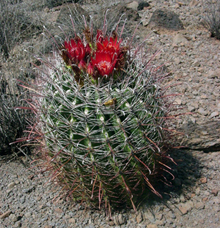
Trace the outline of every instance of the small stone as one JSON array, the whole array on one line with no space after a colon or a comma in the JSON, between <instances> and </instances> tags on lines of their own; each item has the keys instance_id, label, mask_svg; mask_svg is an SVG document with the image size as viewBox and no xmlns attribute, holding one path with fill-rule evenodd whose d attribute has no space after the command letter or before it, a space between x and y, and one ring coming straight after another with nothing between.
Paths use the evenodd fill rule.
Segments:
<instances>
[{"instance_id":1,"label":"small stone","mask_svg":"<svg viewBox=\"0 0 220 228\"><path fill-rule=\"evenodd\" d=\"M188 109L191 113L192 112L195 111L195 107L190 105L189 104Z\"/></svg>"},{"instance_id":2,"label":"small stone","mask_svg":"<svg viewBox=\"0 0 220 228\"><path fill-rule=\"evenodd\" d=\"M151 224L147 225L147 228L157 228L159 227L155 224Z\"/></svg>"},{"instance_id":3,"label":"small stone","mask_svg":"<svg viewBox=\"0 0 220 228\"><path fill-rule=\"evenodd\" d=\"M195 197L196 194L192 193L191 196L191 198Z\"/></svg>"},{"instance_id":4,"label":"small stone","mask_svg":"<svg viewBox=\"0 0 220 228\"><path fill-rule=\"evenodd\" d=\"M209 113L202 108L199 108L198 111L198 113L202 114L200 115L205 115L205 116Z\"/></svg>"},{"instance_id":5,"label":"small stone","mask_svg":"<svg viewBox=\"0 0 220 228\"><path fill-rule=\"evenodd\" d=\"M202 94L201 97L201 99L207 99L209 97L205 94Z\"/></svg>"},{"instance_id":6,"label":"small stone","mask_svg":"<svg viewBox=\"0 0 220 228\"><path fill-rule=\"evenodd\" d=\"M35 186L33 186L27 189L22 190L23 193L30 193L35 190Z\"/></svg>"},{"instance_id":7,"label":"small stone","mask_svg":"<svg viewBox=\"0 0 220 228\"><path fill-rule=\"evenodd\" d=\"M11 189L16 185L14 184L16 183L12 182L10 183L9 183L7 187L9 188L7 189Z\"/></svg>"},{"instance_id":8,"label":"small stone","mask_svg":"<svg viewBox=\"0 0 220 228\"><path fill-rule=\"evenodd\" d=\"M118 219L119 225L121 225L125 223L125 219L122 214L119 214Z\"/></svg>"},{"instance_id":9,"label":"small stone","mask_svg":"<svg viewBox=\"0 0 220 228\"><path fill-rule=\"evenodd\" d=\"M208 78L212 79L219 78L220 76L220 69L215 70L217 71L210 70L208 73Z\"/></svg>"},{"instance_id":10,"label":"small stone","mask_svg":"<svg viewBox=\"0 0 220 228\"><path fill-rule=\"evenodd\" d=\"M194 7L194 6L198 5L198 0L192 0L189 4L190 7Z\"/></svg>"},{"instance_id":11,"label":"small stone","mask_svg":"<svg viewBox=\"0 0 220 228\"><path fill-rule=\"evenodd\" d=\"M128 4L127 3L127 8L135 10L139 9L138 8L139 3L136 1L134 1L132 2Z\"/></svg>"},{"instance_id":12,"label":"small stone","mask_svg":"<svg viewBox=\"0 0 220 228\"><path fill-rule=\"evenodd\" d=\"M141 2L140 2L137 8L137 10L142 10L150 6L151 5L147 2L143 2L145 1Z\"/></svg>"},{"instance_id":13,"label":"small stone","mask_svg":"<svg viewBox=\"0 0 220 228\"><path fill-rule=\"evenodd\" d=\"M218 190L214 189L212 189L211 194L214 194L212 195L217 196L218 194Z\"/></svg>"},{"instance_id":14,"label":"small stone","mask_svg":"<svg viewBox=\"0 0 220 228\"><path fill-rule=\"evenodd\" d=\"M114 226L115 224L113 220L109 221L109 226Z\"/></svg>"},{"instance_id":15,"label":"small stone","mask_svg":"<svg viewBox=\"0 0 220 228\"><path fill-rule=\"evenodd\" d=\"M182 100L180 98L177 98L174 100L174 104L181 105L182 104Z\"/></svg>"},{"instance_id":16,"label":"small stone","mask_svg":"<svg viewBox=\"0 0 220 228\"><path fill-rule=\"evenodd\" d=\"M215 204L220 204L220 198L216 198L215 200Z\"/></svg>"},{"instance_id":17,"label":"small stone","mask_svg":"<svg viewBox=\"0 0 220 228\"><path fill-rule=\"evenodd\" d=\"M207 183L207 178L206 177L202 177L200 180L200 183L203 184Z\"/></svg>"},{"instance_id":18,"label":"small stone","mask_svg":"<svg viewBox=\"0 0 220 228\"><path fill-rule=\"evenodd\" d=\"M184 195L182 193L180 196L180 200L181 202L185 202L186 201Z\"/></svg>"},{"instance_id":19,"label":"small stone","mask_svg":"<svg viewBox=\"0 0 220 228\"><path fill-rule=\"evenodd\" d=\"M164 219L160 220L156 220L155 224L159 226L160 226L164 227L165 223L166 223Z\"/></svg>"},{"instance_id":20,"label":"small stone","mask_svg":"<svg viewBox=\"0 0 220 228\"><path fill-rule=\"evenodd\" d=\"M196 67L200 67L201 66L201 62L197 60L196 59L193 63L193 66Z\"/></svg>"},{"instance_id":21,"label":"small stone","mask_svg":"<svg viewBox=\"0 0 220 228\"><path fill-rule=\"evenodd\" d=\"M59 208L55 208L55 211L58 213L63 213L63 210Z\"/></svg>"},{"instance_id":22,"label":"small stone","mask_svg":"<svg viewBox=\"0 0 220 228\"><path fill-rule=\"evenodd\" d=\"M24 204L25 200L25 196L22 196L20 199L20 203L23 204Z\"/></svg>"},{"instance_id":23,"label":"small stone","mask_svg":"<svg viewBox=\"0 0 220 228\"><path fill-rule=\"evenodd\" d=\"M143 221L143 217L141 212L139 213L138 214L136 218L136 220L138 224L142 222Z\"/></svg>"},{"instance_id":24,"label":"small stone","mask_svg":"<svg viewBox=\"0 0 220 228\"><path fill-rule=\"evenodd\" d=\"M200 188L198 188L200 187L196 188L195 193L198 197L200 194Z\"/></svg>"},{"instance_id":25,"label":"small stone","mask_svg":"<svg viewBox=\"0 0 220 228\"><path fill-rule=\"evenodd\" d=\"M178 207L181 212L183 215L188 213L192 208L192 205L190 204L192 204L190 200L189 202L187 202L183 204L179 205L179 207Z\"/></svg>"},{"instance_id":26,"label":"small stone","mask_svg":"<svg viewBox=\"0 0 220 228\"><path fill-rule=\"evenodd\" d=\"M178 207L181 212L184 216L185 213L186 215L188 211L187 208L182 205Z\"/></svg>"},{"instance_id":27,"label":"small stone","mask_svg":"<svg viewBox=\"0 0 220 228\"><path fill-rule=\"evenodd\" d=\"M151 222L152 223L156 222L155 221L155 218L153 214L151 213L153 212L148 211L144 213L144 217L146 221L147 220Z\"/></svg>"},{"instance_id":28,"label":"small stone","mask_svg":"<svg viewBox=\"0 0 220 228\"><path fill-rule=\"evenodd\" d=\"M11 216L9 215L13 212L10 210L9 210L4 213L0 215L0 219L3 219L9 216Z\"/></svg>"},{"instance_id":29,"label":"small stone","mask_svg":"<svg viewBox=\"0 0 220 228\"><path fill-rule=\"evenodd\" d=\"M173 219L176 219L176 217L174 213L173 213L169 216Z\"/></svg>"},{"instance_id":30,"label":"small stone","mask_svg":"<svg viewBox=\"0 0 220 228\"><path fill-rule=\"evenodd\" d=\"M155 218L158 220L162 220L163 216L163 214L159 213L157 214L156 214Z\"/></svg>"},{"instance_id":31,"label":"small stone","mask_svg":"<svg viewBox=\"0 0 220 228\"><path fill-rule=\"evenodd\" d=\"M75 223L75 219L74 218L70 218L69 221L69 223Z\"/></svg>"},{"instance_id":32,"label":"small stone","mask_svg":"<svg viewBox=\"0 0 220 228\"><path fill-rule=\"evenodd\" d=\"M199 210L205 209L204 208L205 206L203 202L199 202L195 204L195 208Z\"/></svg>"},{"instance_id":33,"label":"small stone","mask_svg":"<svg viewBox=\"0 0 220 228\"><path fill-rule=\"evenodd\" d=\"M10 214L9 218L12 222L16 223L15 222L19 221L22 217L21 216L17 216L14 214Z\"/></svg>"},{"instance_id":34,"label":"small stone","mask_svg":"<svg viewBox=\"0 0 220 228\"><path fill-rule=\"evenodd\" d=\"M21 227L21 226L25 228L27 228L27 226L22 226L22 224L20 221L17 221L13 226L13 228L17 228Z\"/></svg>"},{"instance_id":35,"label":"small stone","mask_svg":"<svg viewBox=\"0 0 220 228\"><path fill-rule=\"evenodd\" d=\"M210 116L210 118L211 118L215 117L219 115L219 112L217 111L213 112L212 112Z\"/></svg>"},{"instance_id":36,"label":"small stone","mask_svg":"<svg viewBox=\"0 0 220 228\"><path fill-rule=\"evenodd\" d=\"M173 45L175 46L179 45L183 45L187 43L188 42L186 38L181 34L178 34L174 36L173 41Z\"/></svg>"},{"instance_id":37,"label":"small stone","mask_svg":"<svg viewBox=\"0 0 220 228\"><path fill-rule=\"evenodd\" d=\"M114 219L114 224L117 225L119 225L118 216L116 216L118 215L114 216L113 221Z\"/></svg>"}]
</instances>

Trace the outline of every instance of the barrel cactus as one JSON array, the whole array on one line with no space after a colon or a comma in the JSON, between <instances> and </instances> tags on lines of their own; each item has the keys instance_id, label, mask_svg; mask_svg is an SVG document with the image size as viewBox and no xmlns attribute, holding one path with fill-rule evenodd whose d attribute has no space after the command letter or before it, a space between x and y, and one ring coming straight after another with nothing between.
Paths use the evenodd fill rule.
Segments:
<instances>
[{"instance_id":1,"label":"barrel cactus","mask_svg":"<svg viewBox=\"0 0 220 228\"><path fill-rule=\"evenodd\" d=\"M104 25L104 29L93 32L92 28L86 27L81 36L77 35L66 39L59 48L59 52L54 54L51 61L46 62L45 68L42 73L38 99L39 126L44 136L47 160L54 171L53 176L62 182L69 195L77 201L85 201L100 208L103 204L108 208L121 206L125 204L134 208L143 196L150 191L161 197L159 193L152 184L163 176L162 171L170 172L166 162L169 157L166 152L166 143L167 133L164 129L167 114L166 103L162 97L163 93L159 84L160 77L155 69L144 56L141 50L141 45L133 49L129 40L123 39L117 34L117 30L108 33Z\"/></svg>"}]
</instances>

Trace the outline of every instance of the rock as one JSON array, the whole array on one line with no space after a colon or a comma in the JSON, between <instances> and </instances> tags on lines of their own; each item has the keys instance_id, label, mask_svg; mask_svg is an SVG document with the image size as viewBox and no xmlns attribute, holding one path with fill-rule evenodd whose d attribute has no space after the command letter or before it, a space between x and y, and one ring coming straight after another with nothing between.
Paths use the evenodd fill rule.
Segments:
<instances>
[{"instance_id":1,"label":"rock","mask_svg":"<svg viewBox=\"0 0 220 228\"><path fill-rule=\"evenodd\" d=\"M150 6L151 5L147 2L140 2L137 8L138 12L139 10L143 10L146 6L146 8Z\"/></svg>"},{"instance_id":2,"label":"rock","mask_svg":"<svg viewBox=\"0 0 220 228\"><path fill-rule=\"evenodd\" d=\"M186 200L183 194L181 194L180 196L180 200L183 204Z\"/></svg>"},{"instance_id":3,"label":"rock","mask_svg":"<svg viewBox=\"0 0 220 228\"><path fill-rule=\"evenodd\" d=\"M22 219L22 216L13 214L10 214L9 219L13 222L15 223L16 222Z\"/></svg>"},{"instance_id":4,"label":"rock","mask_svg":"<svg viewBox=\"0 0 220 228\"><path fill-rule=\"evenodd\" d=\"M195 191L195 193L198 197L200 194L200 188L198 186Z\"/></svg>"},{"instance_id":5,"label":"rock","mask_svg":"<svg viewBox=\"0 0 220 228\"><path fill-rule=\"evenodd\" d=\"M178 16L178 15L171 11L162 9L159 9L155 10L149 22L149 25L153 27L161 27L166 29L173 30L175 31L184 29L183 25L181 21Z\"/></svg>"},{"instance_id":6,"label":"rock","mask_svg":"<svg viewBox=\"0 0 220 228\"><path fill-rule=\"evenodd\" d=\"M193 202L189 201L188 202L180 204L178 207L180 211L183 215L188 213L192 208L192 203Z\"/></svg>"},{"instance_id":7,"label":"rock","mask_svg":"<svg viewBox=\"0 0 220 228\"><path fill-rule=\"evenodd\" d=\"M191 112L195 111L195 107L190 105L187 106L187 107L190 112Z\"/></svg>"},{"instance_id":8,"label":"rock","mask_svg":"<svg viewBox=\"0 0 220 228\"><path fill-rule=\"evenodd\" d=\"M119 225L121 225L125 223L125 217L121 214L119 214L118 219Z\"/></svg>"},{"instance_id":9,"label":"rock","mask_svg":"<svg viewBox=\"0 0 220 228\"><path fill-rule=\"evenodd\" d=\"M139 213L138 214L136 218L136 220L138 224L142 222L143 221L143 217L141 212Z\"/></svg>"},{"instance_id":10,"label":"rock","mask_svg":"<svg viewBox=\"0 0 220 228\"><path fill-rule=\"evenodd\" d=\"M157 228L159 227L155 224L151 224L147 225L147 228Z\"/></svg>"},{"instance_id":11,"label":"rock","mask_svg":"<svg viewBox=\"0 0 220 228\"><path fill-rule=\"evenodd\" d=\"M205 108L199 108L198 111L198 113L202 115L207 116L208 112L205 110L203 109Z\"/></svg>"},{"instance_id":12,"label":"rock","mask_svg":"<svg viewBox=\"0 0 220 228\"><path fill-rule=\"evenodd\" d=\"M114 224L117 225L121 225L125 223L125 219L122 214L118 214L120 215L115 215L113 219L114 220Z\"/></svg>"},{"instance_id":13,"label":"rock","mask_svg":"<svg viewBox=\"0 0 220 228\"><path fill-rule=\"evenodd\" d=\"M182 104L182 100L180 98L177 98L174 100L174 104L181 105Z\"/></svg>"},{"instance_id":14,"label":"rock","mask_svg":"<svg viewBox=\"0 0 220 228\"><path fill-rule=\"evenodd\" d=\"M185 45L188 41L187 40L182 34L178 33L178 34L174 36L173 40L173 44L174 46L177 45Z\"/></svg>"},{"instance_id":15,"label":"rock","mask_svg":"<svg viewBox=\"0 0 220 228\"><path fill-rule=\"evenodd\" d=\"M20 203L23 204L24 204L25 200L25 196L22 196L20 199Z\"/></svg>"},{"instance_id":16,"label":"rock","mask_svg":"<svg viewBox=\"0 0 220 228\"><path fill-rule=\"evenodd\" d=\"M111 220L110 222L109 220L109 225L112 226L116 225L115 224L113 220Z\"/></svg>"},{"instance_id":17,"label":"rock","mask_svg":"<svg viewBox=\"0 0 220 228\"><path fill-rule=\"evenodd\" d=\"M183 124L181 128L179 130L180 132L184 132L188 137L183 139L184 138L181 138L182 142L182 146L193 149L203 149L203 151L218 151L220 147L220 140L219 136L220 126L220 122L218 121L208 121L201 124L197 123L188 122L187 124ZM206 132L206 134L201 136L201 132Z\"/></svg>"},{"instance_id":18,"label":"rock","mask_svg":"<svg viewBox=\"0 0 220 228\"><path fill-rule=\"evenodd\" d=\"M11 189L15 186L15 182L10 182L12 183L9 183L7 187L9 188L7 189Z\"/></svg>"},{"instance_id":19,"label":"rock","mask_svg":"<svg viewBox=\"0 0 220 228\"><path fill-rule=\"evenodd\" d=\"M63 211L61 208L55 208L55 211L60 214L64 212Z\"/></svg>"},{"instance_id":20,"label":"rock","mask_svg":"<svg viewBox=\"0 0 220 228\"><path fill-rule=\"evenodd\" d=\"M210 116L210 118L211 118L215 117L219 115L219 112L217 111L213 112L212 112Z\"/></svg>"},{"instance_id":21,"label":"rock","mask_svg":"<svg viewBox=\"0 0 220 228\"><path fill-rule=\"evenodd\" d=\"M46 6L49 8L55 8L53 7L61 6L63 3L64 5L64 1L62 0L47 0L46 2ZM71 3L74 1L70 0L65 0L65 4L66 3ZM80 0L74 0L75 3L79 1Z\"/></svg>"},{"instance_id":22,"label":"rock","mask_svg":"<svg viewBox=\"0 0 220 228\"><path fill-rule=\"evenodd\" d=\"M139 5L140 4L136 1L134 1L126 5L127 8L132 9L136 11Z\"/></svg>"},{"instance_id":23,"label":"rock","mask_svg":"<svg viewBox=\"0 0 220 228\"><path fill-rule=\"evenodd\" d=\"M35 186L32 186L26 189L23 189L22 192L25 193L30 193L35 190Z\"/></svg>"},{"instance_id":24,"label":"rock","mask_svg":"<svg viewBox=\"0 0 220 228\"><path fill-rule=\"evenodd\" d=\"M214 189L212 189L211 194L214 194L212 195L217 196L218 194L218 190Z\"/></svg>"},{"instance_id":25,"label":"rock","mask_svg":"<svg viewBox=\"0 0 220 228\"><path fill-rule=\"evenodd\" d=\"M199 1L198 3L198 0L192 0L189 4L190 7L194 7L194 6L198 5Z\"/></svg>"},{"instance_id":26,"label":"rock","mask_svg":"<svg viewBox=\"0 0 220 228\"><path fill-rule=\"evenodd\" d=\"M145 213L144 211L144 215L143 213L145 220L149 220L152 224L153 223L155 222L155 218L151 211L146 211Z\"/></svg>"},{"instance_id":27,"label":"rock","mask_svg":"<svg viewBox=\"0 0 220 228\"><path fill-rule=\"evenodd\" d=\"M73 218L70 218L69 221L69 223L75 223L77 221Z\"/></svg>"},{"instance_id":28,"label":"rock","mask_svg":"<svg viewBox=\"0 0 220 228\"><path fill-rule=\"evenodd\" d=\"M207 74L207 77L210 79L216 79L220 78L220 69L219 68L216 70L209 70Z\"/></svg>"},{"instance_id":29,"label":"rock","mask_svg":"<svg viewBox=\"0 0 220 228\"><path fill-rule=\"evenodd\" d=\"M200 180L200 183L203 184L207 183L207 178L206 177L202 177Z\"/></svg>"},{"instance_id":30,"label":"rock","mask_svg":"<svg viewBox=\"0 0 220 228\"><path fill-rule=\"evenodd\" d=\"M94 228L96 227L92 224L89 224L89 225L84 228Z\"/></svg>"},{"instance_id":31,"label":"rock","mask_svg":"<svg viewBox=\"0 0 220 228\"><path fill-rule=\"evenodd\" d=\"M13 212L10 210L7 211L0 215L0 219L4 219L9 216L11 216L9 215Z\"/></svg>"},{"instance_id":32,"label":"rock","mask_svg":"<svg viewBox=\"0 0 220 228\"><path fill-rule=\"evenodd\" d=\"M159 213L155 215L155 218L158 220L162 220L163 218L163 214Z\"/></svg>"},{"instance_id":33,"label":"rock","mask_svg":"<svg viewBox=\"0 0 220 228\"><path fill-rule=\"evenodd\" d=\"M205 208L205 204L203 202L199 202L195 204L195 208L199 210L201 210Z\"/></svg>"}]
</instances>

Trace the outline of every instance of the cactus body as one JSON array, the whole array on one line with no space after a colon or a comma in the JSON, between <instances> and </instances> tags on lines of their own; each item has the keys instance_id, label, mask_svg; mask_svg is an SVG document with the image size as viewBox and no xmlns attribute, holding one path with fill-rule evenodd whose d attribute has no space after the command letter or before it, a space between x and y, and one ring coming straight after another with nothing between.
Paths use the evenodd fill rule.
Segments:
<instances>
[{"instance_id":1,"label":"cactus body","mask_svg":"<svg viewBox=\"0 0 220 228\"><path fill-rule=\"evenodd\" d=\"M43 96L40 101L40 120L49 155L56 174L76 200L86 200L95 205L106 205L119 206L124 203L135 207L138 200L148 189L160 196L150 182L158 175L158 171L163 164L163 126L166 113L164 104L160 97L161 93L154 73L143 64L137 58L123 65L123 70L115 70L111 75L95 77L93 70L86 71L81 69L81 65L85 66L87 62L81 59L77 62L78 66L72 65L68 62L71 58L64 52L62 56L66 64L57 56L55 65L45 77L47 82L43 84ZM83 74L83 81L78 80ZM115 67L120 64L113 62ZM122 56L119 50L117 56ZM110 47L106 45L107 49L111 51ZM97 60L93 59L93 65ZM93 73L93 78L90 73Z\"/></svg>"}]
</instances>

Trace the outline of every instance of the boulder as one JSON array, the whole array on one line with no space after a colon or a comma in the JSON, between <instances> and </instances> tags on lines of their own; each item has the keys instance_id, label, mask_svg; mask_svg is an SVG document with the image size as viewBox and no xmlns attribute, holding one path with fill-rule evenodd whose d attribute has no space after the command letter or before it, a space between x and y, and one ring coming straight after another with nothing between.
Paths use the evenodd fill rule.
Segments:
<instances>
[{"instance_id":1,"label":"boulder","mask_svg":"<svg viewBox=\"0 0 220 228\"><path fill-rule=\"evenodd\" d=\"M155 10L149 22L149 25L152 27L156 27L163 28L175 31L184 29L183 24L179 18L179 16L175 13L171 11L163 9L157 9L159 10Z\"/></svg>"}]
</instances>

